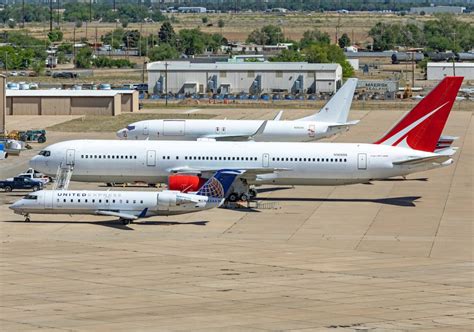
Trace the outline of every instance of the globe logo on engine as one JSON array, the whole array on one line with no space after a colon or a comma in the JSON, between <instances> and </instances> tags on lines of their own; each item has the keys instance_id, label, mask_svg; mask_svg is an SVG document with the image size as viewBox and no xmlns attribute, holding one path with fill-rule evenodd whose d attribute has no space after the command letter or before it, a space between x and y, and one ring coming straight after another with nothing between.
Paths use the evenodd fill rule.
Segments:
<instances>
[{"instance_id":1,"label":"globe logo on engine","mask_svg":"<svg viewBox=\"0 0 474 332\"><path fill-rule=\"evenodd\" d=\"M201 195L212 197L224 197L224 190L221 183L215 178L211 178L208 182L208 183L204 185L200 191L201 191Z\"/></svg>"}]
</instances>

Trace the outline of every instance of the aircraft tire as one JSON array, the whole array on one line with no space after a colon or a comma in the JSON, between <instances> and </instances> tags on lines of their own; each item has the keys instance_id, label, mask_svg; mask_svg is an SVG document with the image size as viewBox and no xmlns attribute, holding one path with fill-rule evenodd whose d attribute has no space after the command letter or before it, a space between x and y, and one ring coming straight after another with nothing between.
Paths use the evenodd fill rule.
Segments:
<instances>
[{"instance_id":1,"label":"aircraft tire","mask_svg":"<svg viewBox=\"0 0 474 332\"><path fill-rule=\"evenodd\" d=\"M237 202L238 198L238 195L235 193L231 193L228 197L228 201L231 202Z\"/></svg>"}]
</instances>

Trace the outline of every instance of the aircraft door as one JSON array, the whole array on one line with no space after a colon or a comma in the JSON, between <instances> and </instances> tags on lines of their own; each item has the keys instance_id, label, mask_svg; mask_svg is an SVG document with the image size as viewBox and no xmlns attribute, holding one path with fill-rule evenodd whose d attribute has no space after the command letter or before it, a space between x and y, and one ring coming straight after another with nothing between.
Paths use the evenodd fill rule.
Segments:
<instances>
[{"instance_id":1,"label":"aircraft door","mask_svg":"<svg viewBox=\"0 0 474 332\"><path fill-rule=\"evenodd\" d=\"M148 136L149 134L149 126L148 122L144 122L143 129L143 134L144 136Z\"/></svg>"},{"instance_id":2,"label":"aircraft door","mask_svg":"<svg viewBox=\"0 0 474 332\"><path fill-rule=\"evenodd\" d=\"M185 120L164 120L163 123L163 135L166 136L184 136L185 134Z\"/></svg>"},{"instance_id":3,"label":"aircraft door","mask_svg":"<svg viewBox=\"0 0 474 332\"><path fill-rule=\"evenodd\" d=\"M313 138L314 136L315 138L315 131L316 133L315 125L309 125L308 130L308 136Z\"/></svg>"},{"instance_id":4,"label":"aircraft door","mask_svg":"<svg viewBox=\"0 0 474 332\"><path fill-rule=\"evenodd\" d=\"M75 157L75 150L73 149L68 149L66 153L66 164L69 165L74 165Z\"/></svg>"},{"instance_id":5,"label":"aircraft door","mask_svg":"<svg viewBox=\"0 0 474 332\"><path fill-rule=\"evenodd\" d=\"M262 166L265 167L269 167L269 163L270 157L268 153L264 153L262 156Z\"/></svg>"},{"instance_id":6,"label":"aircraft door","mask_svg":"<svg viewBox=\"0 0 474 332\"><path fill-rule=\"evenodd\" d=\"M147 166L156 166L156 151L152 150L148 150L147 153Z\"/></svg>"},{"instance_id":7,"label":"aircraft door","mask_svg":"<svg viewBox=\"0 0 474 332\"><path fill-rule=\"evenodd\" d=\"M363 153L359 153L358 156L358 170L366 170L367 168L367 154Z\"/></svg>"},{"instance_id":8,"label":"aircraft door","mask_svg":"<svg viewBox=\"0 0 474 332\"><path fill-rule=\"evenodd\" d=\"M43 198L44 200L44 208L47 209L52 209L53 207L53 192L49 192L45 191L44 194Z\"/></svg>"}]
</instances>

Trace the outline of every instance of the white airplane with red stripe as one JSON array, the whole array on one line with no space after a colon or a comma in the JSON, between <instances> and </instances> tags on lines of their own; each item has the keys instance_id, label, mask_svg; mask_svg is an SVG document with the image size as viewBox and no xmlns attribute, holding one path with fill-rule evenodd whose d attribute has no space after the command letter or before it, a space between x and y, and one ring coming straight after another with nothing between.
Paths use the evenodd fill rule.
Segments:
<instances>
[{"instance_id":1,"label":"white airplane with red stripe","mask_svg":"<svg viewBox=\"0 0 474 332\"><path fill-rule=\"evenodd\" d=\"M150 183L169 182L178 187L185 187L188 182L198 183L193 176L209 177L218 169L233 169L243 171L239 181L235 181L233 190L229 199L246 198L252 194L248 186L264 184L301 185L344 185L394 177L446 166L453 163L454 148L438 149L437 145L463 79L462 77L446 77L390 130L374 144L354 143L310 143L241 142L165 141L77 140L67 141L51 145L30 161L32 167L48 175L55 175L59 166L68 164L74 167L72 179L78 181L103 182L123 182L144 181Z\"/></svg>"}]
</instances>

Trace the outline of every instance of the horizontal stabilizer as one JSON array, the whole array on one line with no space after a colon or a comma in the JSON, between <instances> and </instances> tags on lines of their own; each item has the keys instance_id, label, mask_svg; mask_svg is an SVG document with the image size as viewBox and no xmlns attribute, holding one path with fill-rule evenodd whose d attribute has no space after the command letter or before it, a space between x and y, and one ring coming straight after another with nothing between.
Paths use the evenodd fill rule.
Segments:
<instances>
[{"instance_id":1,"label":"horizontal stabilizer","mask_svg":"<svg viewBox=\"0 0 474 332\"><path fill-rule=\"evenodd\" d=\"M451 159L453 157L450 155L435 155L437 156L433 156L416 158L407 159L393 162L393 165L411 166L423 164L431 164L435 163L437 164L441 164Z\"/></svg>"},{"instance_id":2,"label":"horizontal stabilizer","mask_svg":"<svg viewBox=\"0 0 474 332\"><path fill-rule=\"evenodd\" d=\"M274 118L273 121L279 121L281 119L283 112L282 110L280 111L279 112Z\"/></svg>"},{"instance_id":3,"label":"horizontal stabilizer","mask_svg":"<svg viewBox=\"0 0 474 332\"><path fill-rule=\"evenodd\" d=\"M352 121L340 124L334 125L329 125L328 127L328 131L341 131L344 129L348 130L351 126L355 125L360 121L358 120L354 120L356 121Z\"/></svg>"}]
</instances>

